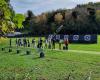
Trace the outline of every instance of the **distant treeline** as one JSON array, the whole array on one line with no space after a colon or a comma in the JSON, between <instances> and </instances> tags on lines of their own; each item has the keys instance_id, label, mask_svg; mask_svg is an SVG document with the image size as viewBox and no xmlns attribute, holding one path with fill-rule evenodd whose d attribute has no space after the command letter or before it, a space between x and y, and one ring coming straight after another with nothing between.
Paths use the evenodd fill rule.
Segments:
<instances>
[{"instance_id":1,"label":"distant treeline","mask_svg":"<svg viewBox=\"0 0 100 80\"><path fill-rule=\"evenodd\" d=\"M21 31L26 33L30 33L34 35L38 35L42 34L43 35L50 34L54 33L59 26L63 24L64 25L63 29L58 33L61 34L97 34L99 33L100 35L100 2L96 3L95 3L89 2L91 3L81 5L77 5L74 9L59 9L55 11L43 13L40 15L36 16L31 12L33 11L28 10L27 13L27 17L25 17L25 21L22 22L22 23L24 27L25 28L20 29L16 29L17 31Z\"/></svg>"}]
</instances>

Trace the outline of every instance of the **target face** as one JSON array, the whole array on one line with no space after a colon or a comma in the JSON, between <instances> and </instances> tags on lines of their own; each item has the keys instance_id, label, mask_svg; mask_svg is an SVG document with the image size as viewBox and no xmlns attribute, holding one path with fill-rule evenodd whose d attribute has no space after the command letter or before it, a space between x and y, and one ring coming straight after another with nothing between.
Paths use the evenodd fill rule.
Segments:
<instances>
[{"instance_id":1,"label":"target face","mask_svg":"<svg viewBox=\"0 0 100 80\"><path fill-rule=\"evenodd\" d=\"M85 35L84 38L85 41L90 41L91 39L91 35Z\"/></svg>"},{"instance_id":2,"label":"target face","mask_svg":"<svg viewBox=\"0 0 100 80\"><path fill-rule=\"evenodd\" d=\"M79 35L74 35L73 38L73 40L78 41L79 39Z\"/></svg>"}]
</instances>

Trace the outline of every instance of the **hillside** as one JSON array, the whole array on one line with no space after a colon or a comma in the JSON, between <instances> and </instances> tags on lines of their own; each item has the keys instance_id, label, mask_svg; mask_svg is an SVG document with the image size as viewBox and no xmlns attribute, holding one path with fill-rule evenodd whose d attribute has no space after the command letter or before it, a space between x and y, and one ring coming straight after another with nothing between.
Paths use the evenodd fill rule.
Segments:
<instances>
[{"instance_id":1,"label":"hillside","mask_svg":"<svg viewBox=\"0 0 100 80\"><path fill-rule=\"evenodd\" d=\"M100 35L100 4L99 2L97 3L90 3L86 4L78 5L73 9L59 9L55 11L43 13L41 15L35 16L33 12L32 14L32 11L29 11L26 13L32 15L27 17L26 17L25 21L23 23L24 29L21 31L26 31L26 30L30 31L29 33L36 35L42 34L43 35L47 34L54 33L54 32L62 23L65 26L61 32L59 33L64 34L67 32L69 34L97 34L99 33Z\"/></svg>"}]
</instances>

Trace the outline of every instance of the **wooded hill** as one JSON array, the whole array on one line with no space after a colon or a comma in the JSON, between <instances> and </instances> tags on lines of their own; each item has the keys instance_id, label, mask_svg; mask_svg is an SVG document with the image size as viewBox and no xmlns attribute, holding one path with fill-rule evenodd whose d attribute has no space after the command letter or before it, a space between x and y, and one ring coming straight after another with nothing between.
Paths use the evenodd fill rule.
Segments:
<instances>
[{"instance_id":1,"label":"wooded hill","mask_svg":"<svg viewBox=\"0 0 100 80\"><path fill-rule=\"evenodd\" d=\"M74 9L57 9L59 10L43 13L41 15L35 16L32 12L31 10L27 11L27 15L28 15L25 19L25 21L23 23L24 28L22 30L23 32L27 32L31 34L38 35L43 34L41 35L51 34L55 32L58 27L62 24L64 25L64 27L60 32L59 34L95 34L99 33L100 35L100 2L96 3L95 3L89 2L91 3L81 5L77 5Z\"/></svg>"}]
</instances>

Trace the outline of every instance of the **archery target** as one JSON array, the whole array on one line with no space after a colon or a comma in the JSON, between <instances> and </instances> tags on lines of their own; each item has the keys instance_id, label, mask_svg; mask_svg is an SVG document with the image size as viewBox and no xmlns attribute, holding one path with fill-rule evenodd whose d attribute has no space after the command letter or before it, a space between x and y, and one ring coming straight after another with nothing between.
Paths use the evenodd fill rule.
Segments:
<instances>
[{"instance_id":1,"label":"archery target","mask_svg":"<svg viewBox=\"0 0 100 80\"><path fill-rule=\"evenodd\" d=\"M84 38L85 41L90 41L91 39L91 35L85 35Z\"/></svg>"},{"instance_id":2,"label":"archery target","mask_svg":"<svg viewBox=\"0 0 100 80\"><path fill-rule=\"evenodd\" d=\"M77 41L78 39L79 41L79 35L74 35L73 38L73 40Z\"/></svg>"}]
</instances>

